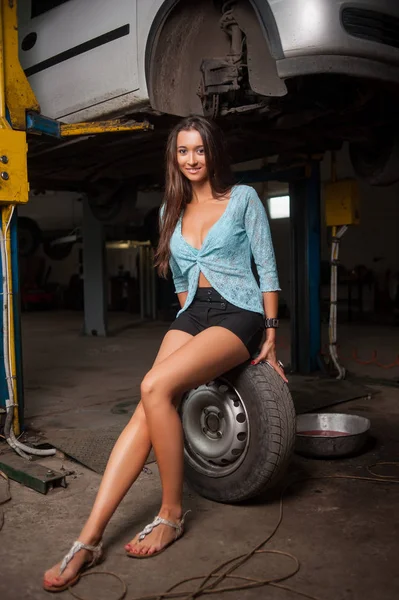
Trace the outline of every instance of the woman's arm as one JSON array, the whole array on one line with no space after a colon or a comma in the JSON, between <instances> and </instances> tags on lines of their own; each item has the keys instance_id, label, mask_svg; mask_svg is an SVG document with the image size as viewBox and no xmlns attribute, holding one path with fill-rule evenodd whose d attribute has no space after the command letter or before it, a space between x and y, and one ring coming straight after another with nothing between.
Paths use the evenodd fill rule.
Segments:
<instances>
[{"instance_id":1,"label":"woman's arm","mask_svg":"<svg viewBox=\"0 0 399 600\"><path fill-rule=\"evenodd\" d=\"M182 273L177 262L171 253L169 264L171 271L176 293L178 297L179 303L181 308L183 308L187 297L188 291L188 283L186 277ZM160 221L162 224L165 209L165 205L162 205L160 211Z\"/></svg>"},{"instance_id":2,"label":"woman's arm","mask_svg":"<svg viewBox=\"0 0 399 600\"><path fill-rule=\"evenodd\" d=\"M177 262L171 254L169 263L175 288L176 294L187 293L188 289L188 283L186 277L182 273Z\"/></svg>"},{"instance_id":3,"label":"woman's arm","mask_svg":"<svg viewBox=\"0 0 399 600\"><path fill-rule=\"evenodd\" d=\"M284 372L277 359L276 352L276 328L266 328L266 338L264 343L258 356L250 363L254 365L262 361L267 361L279 374L285 382L288 382ZM263 292L263 301L266 318L278 318L278 292L275 291L271 292Z\"/></svg>"},{"instance_id":4,"label":"woman's arm","mask_svg":"<svg viewBox=\"0 0 399 600\"><path fill-rule=\"evenodd\" d=\"M259 278L259 284L261 292L276 292L280 290L274 250L271 235L269 223L265 209L258 195L254 189L252 188L248 189L247 205L245 211L245 218L244 222L245 228L250 244L252 255L254 259Z\"/></svg>"},{"instance_id":5,"label":"woman's arm","mask_svg":"<svg viewBox=\"0 0 399 600\"><path fill-rule=\"evenodd\" d=\"M264 310L266 318L271 319L278 319L278 293L279 292L275 291L270 292L263 292L263 300Z\"/></svg>"},{"instance_id":6,"label":"woman's arm","mask_svg":"<svg viewBox=\"0 0 399 600\"><path fill-rule=\"evenodd\" d=\"M278 317L278 293L280 290L275 259L275 255L271 237L270 228L265 210L255 190L251 189L245 216L245 225L248 237L250 241L251 249L256 265L260 282L260 288L262 292L265 316L269 319ZM279 374L286 383L287 379L282 368L279 364L276 355L276 328L266 328L266 338L259 354L252 362L252 364L257 364L262 361L267 361Z\"/></svg>"}]
</instances>

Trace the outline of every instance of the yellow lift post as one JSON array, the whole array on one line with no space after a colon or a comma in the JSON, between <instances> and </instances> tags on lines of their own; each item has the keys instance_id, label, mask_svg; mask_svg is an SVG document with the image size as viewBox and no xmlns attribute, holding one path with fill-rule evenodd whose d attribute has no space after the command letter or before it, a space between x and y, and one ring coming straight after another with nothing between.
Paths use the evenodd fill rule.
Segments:
<instances>
[{"instance_id":1,"label":"yellow lift post","mask_svg":"<svg viewBox=\"0 0 399 600\"><path fill-rule=\"evenodd\" d=\"M43 117L40 113L40 107L20 64L16 0L0 0L0 197L1 219L0 244L2 250L0 267L3 284L1 295L0 321L3 327L3 343L0 347L1 358L0 363L0 425L6 414L12 417L11 431L14 441L21 432L23 417L22 404L23 390L22 386L21 343L19 327L18 282L17 230L16 206L29 200L29 189L27 163L27 133L32 132L53 135L61 139L72 136L83 136L126 131L146 131L152 129L152 125L146 122L114 120L85 123L67 124ZM45 493L53 478L46 478L37 473L22 474L15 465L8 465L2 460L0 468L12 478ZM17 452L27 458L27 454L12 444L7 440Z\"/></svg>"},{"instance_id":2,"label":"yellow lift post","mask_svg":"<svg viewBox=\"0 0 399 600\"><path fill-rule=\"evenodd\" d=\"M1 0L0 9L0 167L0 201L1 205L2 253L5 258L2 264L3 292L2 296L3 310L3 353L5 385L1 389L9 401L12 396L14 405L13 428L16 437L20 434L20 417L18 409L18 397L22 390L18 389L16 357L15 322L15 305L13 291L13 272L11 240L11 231L17 221L13 220L15 204L28 202L29 189L27 167L26 110L39 111L38 103L19 62L16 2L7 0Z\"/></svg>"}]
</instances>

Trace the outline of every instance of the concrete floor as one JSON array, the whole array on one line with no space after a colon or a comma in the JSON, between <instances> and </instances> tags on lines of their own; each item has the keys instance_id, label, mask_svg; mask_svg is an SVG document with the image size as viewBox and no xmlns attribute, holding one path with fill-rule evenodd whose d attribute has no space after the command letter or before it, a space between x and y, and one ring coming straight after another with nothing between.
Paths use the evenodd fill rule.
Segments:
<instances>
[{"instance_id":1,"label":"concrete floor","mask_svg":"<svg viewBox=\"0 0 399 600\"><path fill-rule=\"evenodd\" d=\"M324 479L303 481L290 490L286 497L283 523L268 547L292 553L298 557L302 570L286 583L296 590L324 600L389 600L399 598L399 576L397 568L399 533L397 510L399 503L399 485L385 481L377 483ZM150 365L167 325L129 323L123 315L112 315L111 328L114 334L106 339L78 337L80 322L78 314L35 314L23 316L25 379L26 422L31 437L57 429L113 426L125 423L138 397L139 382ZM117 511L106 533L107 560L99 569L115 572L128 583L128 599L163 591L181 579L204 575L218 563L247 552L271 532L278 518L279 502L278 492L242 506L226 506L212 503L185 489L185 509L192 509L185 537L159 557L141 562L126 558L122 546L157 513L160 491L157 469L153 463L150 474L142 474ZM58 471L62 466L73 471L66 489L54 489L46 497L11 481L12 500L5 506L5 523L0 535L1 576L0 597L5 600L40 599L49 597L41 588L42 571L61 558L77 535L94 499L101 477L76 463L55 457L40 461ZM366 452L360 456L345 460L319 461L295 457L291 467L291 476L301 478L340 474L369 475L365 467L378 461L399 461L399 388L375 384L373 397L342 404L332 410L362 414L372 420L372 438ZM390 361L397 339L388 327L384 332L359 330L356 336L353 329L341 338L348 348L359 342L363 353L369 353L376 342L384 348L384 359ZM119 584L106 575L99 575L82 580L75 592L87 600L111 600L118 597ZM289 559L265 555L255 557L238 572L242 575L261 579L284 573L292 567ZM237 600L265 598L279 600L293 595L277 588L263 588L212 596ZM288 362L287 332L282 331L280 357ZM381 473L399 476L399 468L388 466ZM356 368L361 375L370 375L370 368L357 364ZM390 379L399 379L399 369L389 371Z\"/></svg>"}]
</instances>

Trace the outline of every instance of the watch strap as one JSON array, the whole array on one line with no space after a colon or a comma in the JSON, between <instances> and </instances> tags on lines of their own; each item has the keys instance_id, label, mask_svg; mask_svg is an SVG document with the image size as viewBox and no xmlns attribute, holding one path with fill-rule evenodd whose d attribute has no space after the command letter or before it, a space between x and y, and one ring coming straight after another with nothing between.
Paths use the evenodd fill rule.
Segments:
<instances>
[{"instance_id":1,"label":"watch strap","mask_svg":"<svg viewBox=\"0 0 399 600\"><path fill-rule=\"evenodd\" d=\"M275 318L266 318L265 321L265 326L267 329L270 328L278 328L279 326L279 319Z\"/></svg>"}]
</instances>

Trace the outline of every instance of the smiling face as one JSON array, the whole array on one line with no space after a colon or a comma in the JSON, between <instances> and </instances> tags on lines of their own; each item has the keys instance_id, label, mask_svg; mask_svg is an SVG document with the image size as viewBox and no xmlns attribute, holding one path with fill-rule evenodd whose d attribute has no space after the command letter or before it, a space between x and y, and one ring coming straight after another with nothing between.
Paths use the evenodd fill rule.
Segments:
<instances>
[{"instance_id":1,"label":"smiling face","mask_svg":"<svg viewBox=\"0 0 399 600\"><path fill-rule=\"evenodd\" d=\"M177 137L177 159L179 168L183 175L193 183L198 183L208 179L208 173L204 147L202 138L199 132L195 129L186 130L180 131Z\"/></svg>"}]
</instances>

